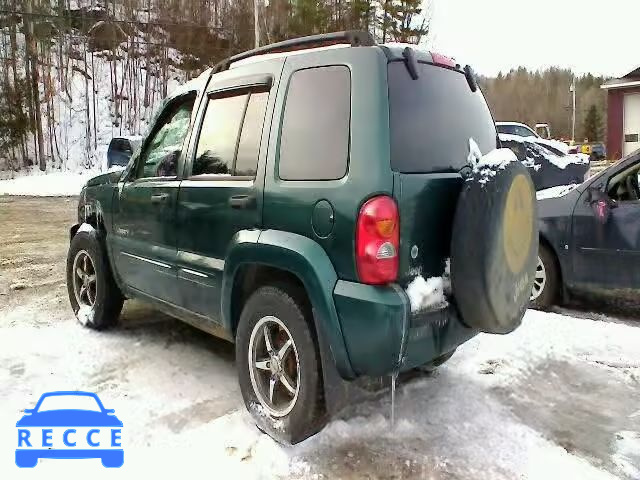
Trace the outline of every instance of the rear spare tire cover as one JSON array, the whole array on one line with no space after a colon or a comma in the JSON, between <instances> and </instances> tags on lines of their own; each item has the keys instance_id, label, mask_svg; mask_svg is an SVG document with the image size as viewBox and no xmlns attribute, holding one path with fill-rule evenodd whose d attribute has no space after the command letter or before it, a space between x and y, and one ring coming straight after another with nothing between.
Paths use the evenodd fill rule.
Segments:
<instances>
[{"instance_id":1,"label":"rear spare tire cover","mask_svg":"<svg viewBox=\"0 0 640 480\"><path fill-rule=\"evenodd\" d=\"M534 278L538 247L537 215L535 189L527 169L519 162L513 161L506 164L474 170L463 185L456 209L452 234L451 257L451 278L453 295L464 323L486 333L510 333L520 324L528 305Z\"/></svg>"}]
</instances>

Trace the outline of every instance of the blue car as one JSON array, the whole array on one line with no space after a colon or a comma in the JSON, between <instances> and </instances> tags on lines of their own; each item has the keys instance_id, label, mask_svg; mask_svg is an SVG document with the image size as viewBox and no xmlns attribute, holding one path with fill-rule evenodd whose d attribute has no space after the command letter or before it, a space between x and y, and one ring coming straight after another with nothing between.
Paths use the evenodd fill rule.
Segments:
<instances>
[{"instance_id":1,"label":"blue car","mask_svg":"<svg viewBox=\"0 0 640 480\"><path fill-rule=\"evenodd\" d=\"M114 410L105 408L96 393L77 391L57 391L42 394L34 409L24 409L25 415L15 424L18 429L18 446L16 450L16 466L21 467L34 467L40 458L72 459L77 458L100 458L104 467L116 468L122 466L124 459L121 438L122 423L114 414Z\"/></svg>"}]
</instances>

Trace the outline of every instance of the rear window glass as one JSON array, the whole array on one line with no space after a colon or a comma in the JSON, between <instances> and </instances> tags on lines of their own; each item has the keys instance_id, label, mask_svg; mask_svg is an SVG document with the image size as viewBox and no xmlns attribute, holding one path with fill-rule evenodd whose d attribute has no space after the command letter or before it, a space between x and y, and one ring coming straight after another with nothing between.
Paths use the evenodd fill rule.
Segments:
<instances>
[{"instance_id":1,"label":"rear window glass","mask_svg":"<svg viewBox=\"0 0 640 480\"><path fill-rule=\"evenodd\" d=\"M484 155L497 147L497 135L492 116L480 90L472 92L463 73L427 64L419 63L419 79L413 80L403 62L393 62L388 65L391 141L391 161L393 170L405 173L417 173L458 171L466 164L469 151L469 139L473 138Z\"/></svg>"}]
</instances>

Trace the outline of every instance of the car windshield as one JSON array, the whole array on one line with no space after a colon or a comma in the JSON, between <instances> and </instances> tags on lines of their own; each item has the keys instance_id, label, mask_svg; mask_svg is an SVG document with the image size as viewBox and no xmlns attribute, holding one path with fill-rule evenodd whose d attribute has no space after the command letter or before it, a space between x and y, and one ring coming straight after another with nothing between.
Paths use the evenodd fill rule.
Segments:
<instances>
[{"instance_id":1,"label":"car windshield","mask_svg":"<svg viewBox=\"0 0 640 480\"><path fill-rule=\"evenodd\" d=\"M62 395L46 396L38 408L38 412L57 410L75 410L102 411L99 404L93 396L79 395Z\"/></svg>"},{"instance_id":2,"label":"car windshield","mask_svg":"<svg viewBox=\"0 0 640 480\"><path fill-rule=\"evenodd\" d=\"M513 124L498 124L497 129L498 133L503 134L515 135L517 136L526 137L535 136L533 131L524 126Z\"/></svg>"}]
</instances>

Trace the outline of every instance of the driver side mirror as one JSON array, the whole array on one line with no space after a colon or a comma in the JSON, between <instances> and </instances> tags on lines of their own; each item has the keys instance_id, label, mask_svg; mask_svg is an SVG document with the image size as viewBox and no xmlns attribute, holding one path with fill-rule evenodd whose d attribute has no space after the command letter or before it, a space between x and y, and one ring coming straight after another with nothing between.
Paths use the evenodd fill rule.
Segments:
<instances>
[{"instance_id":1,"label":"driver side mirror","mask_svg":"<svg viewBox=\"0 0 640 480\"><path fill-rule=\"evenodd\" d=\"M133 153L138 146L136 140L126 137L113 137L110 143L107 152L107 168L119 166L123 167L127 165Z\"/></svg>"},{"instance_id":2,"label":"driver side mirror","mask_svg":"<svg viewBox=\"0 0 640 480\"><path fill-rule=\"evenodd\" d=\"M597 220L602 224L606 224L610 215L610 211L618 206L617 202L614 199L610 198L606 190L607 181L590 187L588 191L588 196L587 200L590 205Z\"/></svg>"},{"instance_id":3,"label":"driver side mirror","mask_svg":"<svg viewBox=\"0 0 640 480\"><path fill-rule=\"evenodd\" d=\"M589 186L587 193L587 198L588 203L592 203L603 198L607 196L605 190L604 183L597 183L599 184Z\"/></svg>"},{"instance_id":4,"label":"driver side mirror","mask_svg":"<svg viewBox=\"0 0 640 480\"><path fill-rule=\"evenodd\" d=\"M29 414L35 413L35 409L24 409L24 413Z\"/></svg>"}]
</instances>

